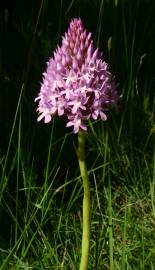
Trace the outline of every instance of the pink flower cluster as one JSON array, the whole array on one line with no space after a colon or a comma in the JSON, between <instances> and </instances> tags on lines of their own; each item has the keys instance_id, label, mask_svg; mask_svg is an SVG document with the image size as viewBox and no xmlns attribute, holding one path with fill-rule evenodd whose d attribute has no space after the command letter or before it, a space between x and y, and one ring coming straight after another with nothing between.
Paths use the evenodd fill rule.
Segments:
<instances>
[{"instance_id":1,"label":"pink flower cluster","mask_svg":"<svg viewBox=\"0 0 155 270\"><path fill-rule=\"evenodd\" d=\"M109 71L107 63L101 59L101 55L98 50L94 48L93 41L91 37L91 33L88 33L84 28L81 19L76 18L71 20L68 31L62 39L62 46L56 49L53 57L48 60L46 72L43 75L43 82L38 97L34 100L39 100L38 110L39 114L38 120L39 122L42 118L46 124L51 121L53 115L65 116L67 121L67 127L74 126L74 133L77 133L81 129L85 131L87 130L86 121L89 119L96 119L100 118L103 120L107 120L107 112L112 106L116 106L118 97L116 86L111 73Z\"/></svg>"}]
</instances>

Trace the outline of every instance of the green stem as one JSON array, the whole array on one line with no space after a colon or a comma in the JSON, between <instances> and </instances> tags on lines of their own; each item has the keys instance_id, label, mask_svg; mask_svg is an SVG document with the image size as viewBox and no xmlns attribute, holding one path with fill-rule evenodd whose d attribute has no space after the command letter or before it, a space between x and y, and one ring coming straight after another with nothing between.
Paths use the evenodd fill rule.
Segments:
<instances>
[{"instance_id":1,"label":"green stem","mask_svg":"<svg viewBox=\"0 0 155 270\"><path fill-rule=\"evenodd\" d=\"M89 251L90 239L90 193L89 184L88 173L86 164L85 159L85 136L83 132L81 131L79 131L78 136L78 145L77 154L79 163L80 171L83 182L84 195L83 200L83 225L82 244L82 250L80 266L80 270L87 270L88 268Z\"/></svg>"}]
</instances>

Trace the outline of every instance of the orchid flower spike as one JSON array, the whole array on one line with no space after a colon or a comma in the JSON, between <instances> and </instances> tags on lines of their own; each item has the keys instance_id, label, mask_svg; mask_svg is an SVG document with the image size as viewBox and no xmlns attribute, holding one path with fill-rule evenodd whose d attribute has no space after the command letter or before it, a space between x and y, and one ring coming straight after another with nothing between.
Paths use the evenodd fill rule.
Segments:
<instances>
[{"instance_id":1,"label":"orchid flower spike","mask_svg":"<svg viewBox=\"0 0 155 270\"><path fill-rule=\"evenodd\" d=\"M117 106L118 96L116 85L113 77L109 70L108 65L102 58L101 53L95 47L90 33L86 31L80 18L75 18L71 20L68 31L62 38L62 44L60 48L58 45L52 57L48 61L46 70L43 74L43 80L39 94L35 100L39 101L37 110L39 114L38 120L39 122L42 118L46 124L51 121L54 115L65 116L67 124L65 125L68 127L73 126L75 134L81 129L85 131L87 130L87 119L93 119L95 120L100 118L104 121L107 120L107 114L110 108Z\"/></svg>"}]
</instances>

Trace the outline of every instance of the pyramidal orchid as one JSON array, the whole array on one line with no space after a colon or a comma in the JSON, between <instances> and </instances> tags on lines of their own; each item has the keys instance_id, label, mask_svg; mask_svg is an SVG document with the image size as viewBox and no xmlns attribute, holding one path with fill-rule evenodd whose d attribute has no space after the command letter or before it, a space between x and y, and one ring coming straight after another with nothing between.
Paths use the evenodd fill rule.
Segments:
<instances>
[{"instance_id":1,"label":"pyramidal orchid","mask_svg":"<svg viewBox=\"0 0 155 270\"><path fill-rule=\"evenodd\" d=\"M67 122L67 127L73 126L74 130L76 134L80 129L86 131L87 129L86 123L88 119L93 119L95 120L100 118L105 121L107 118L107 113L109 109L117 104L118 97L115 84L106 62L102 60L101 54L98 49L95 49L91 35L85 30L81 19L74 18L76 19L71 20L68 31L62 39L62 43L61 47L58 46L55 51L53 57L50 58L47 64L47 68L43 75L43 80L39 94L36 100L39 100L38 110L39 114L38 120L39 122L42 118L46 124L51 121L53 116L57 115L61 117L64 116Z\"/></svg>"},{"instance_id":2,"label":"pyramidal orchid","mask_svg":"<svg viewBox=\"0 0 155 270\"><path fill-rule=\"evenodd\" d=\"M87 131L87 120L94 120L98 119L107 120L107 115L110 108L117 106L118 96L116 86L112 75L109 70L107 63L103 60L100 52L95 47L90 33L85 30L81 19L76 18L71 20L68 31L62 39L62 45L57 47L52 57L48 61L46 70L43 74L43 79L38 97L34 100L39 101L37 110L39 114L38 121L42 120L46 123L50 122L53 116L57 115L66 119L66 127L73 127L74 133L78 133L78 143L77 154L81 176L83 181L83 187L84 191L83 200L83 223L82 246L80 266L80 270L88 270L90 238L90 192L88 174L85 158L85 131Z\"/></svg>"}]
</instances>

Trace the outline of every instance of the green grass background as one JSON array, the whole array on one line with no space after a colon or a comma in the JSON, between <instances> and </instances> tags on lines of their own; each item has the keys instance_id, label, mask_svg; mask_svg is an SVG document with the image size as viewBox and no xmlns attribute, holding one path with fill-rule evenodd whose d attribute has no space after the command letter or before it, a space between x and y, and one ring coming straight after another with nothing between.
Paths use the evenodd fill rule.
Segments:
<instances>
[{"instance_id":1,"label":"green grass background","mask_svg":"<svg viewBox=\"0 0 155 270\"><path fill-rule=\"evenodd\" d=\"M21 1L17 0L12 2L2 1L0 8L0 179L0 270L33 269L39 270L52 269L76 270L79 266L81 247L82 223L82 202L83 192L76 155L77 138L70 130L66 128L63 120L55 118L50 124L37 123L36 105L34 101L40 87L41 78L47 62L57 44L61 42L61 36L67 29L70 19L74 17L81 17L87 29L92 32L95 43L103 53L104 59L109 63L110 69L115 75L120 97L118 112L111 112L108 122L97 121L88 124L87 144L86 148L91 192L91 240L89 270L104 270L155 270L155 264L155 90L155 0L61 0Z\"/></svg>"}]
</instances>

